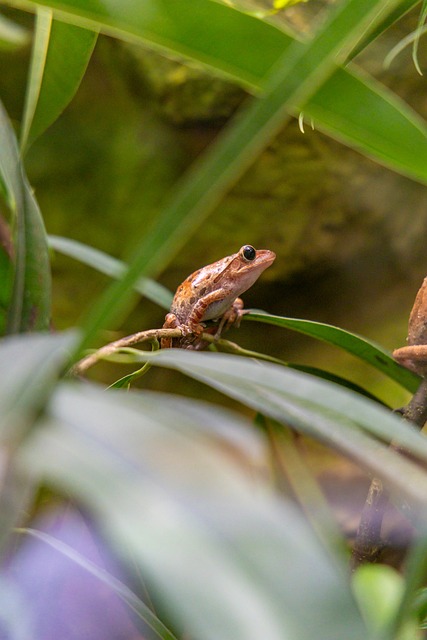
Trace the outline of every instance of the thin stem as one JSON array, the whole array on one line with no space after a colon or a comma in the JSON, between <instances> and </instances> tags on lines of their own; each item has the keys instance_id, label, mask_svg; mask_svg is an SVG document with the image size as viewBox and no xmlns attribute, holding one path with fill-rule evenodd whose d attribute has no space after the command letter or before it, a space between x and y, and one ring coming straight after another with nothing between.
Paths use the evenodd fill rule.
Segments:
<instances>
[{"instance_id":1,"label":"thin stem","mask_svg":"<svg viewBox=\"0 0 427 640\"><path fill-rule=\"evenodd\" d=\"M124 347L128 347L145 342L151 342L159 340L163 338L178 338L182 336L182 331L178 328L174 329L166 328L167 329L152 329L135 333L117 340L106 345L82 359L74 365L70 371L71 375L80 375L93 366L102 359L107 357Z\"/></svg>"},{"instance_id":2,"label":"thin stem","mask_svg":"<svg viewBox=\"0 0 427 640\"><path fill-rule=\"evenodd\" d=\"M361 516L352 555L351 566L353 571L362 564L368 562L373 563L377 562L384 545L381 539L381 528L389 497L388 493L379 478L373 477ZM427 420L427 379L423 379L417 391L407 405L399 411L404 419L421 429Z\"/></svg>"}]
</instances>

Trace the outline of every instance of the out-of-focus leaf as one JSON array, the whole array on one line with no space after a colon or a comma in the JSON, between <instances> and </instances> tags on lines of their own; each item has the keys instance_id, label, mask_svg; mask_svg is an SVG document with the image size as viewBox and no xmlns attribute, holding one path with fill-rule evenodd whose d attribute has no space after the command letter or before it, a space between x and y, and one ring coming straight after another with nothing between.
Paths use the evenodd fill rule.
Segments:
<instances>
[{"instance_id":1,"label":"out-of-focus leaf","mask_svg":"<svg viewBox=\"0 0 427 640\"><path fill-rule=\"evenodd\" d=\"M68 238L49 235L48 240L49 246L57 251L91 267L104 274L117 279L123 276L128 266L123 262L101 251L90 246ZM135 290L144 296L168 310L171 304L173 296L169 290L165 287L153 280L148 278L140 278L134 285Z\"/></svg>"},{"instance_id":2,"label":"out-of-focus leaf","mask_svg":"<svg viewBox=\"0 0 427 640\"><path fill-rule=\"evenodd\" d=\"M313 321L275 316L262 312L251 312L244 319L264 322L288 329L294 330L340 348L365 361L413 393L418 389L421 380L418 376L398 364L387 351L375 343L355 334L335 326Z\"/></svg>"},{"instance_id":3,"label":"out-of-focus leaf","mask_svg":"<svg viewBox=\"0 0 427 640\"><path fill-rule=\"evenodd\" d=\"M0 440L4 442L11 438L18 440L31 426L38 412L43 406L51 391L52 386L61 371L65 366L73 343L76 339L76 334L67 333L50 335L23 335L4 338L0 343Z\"/></svg>"},{"instance_id":4,"label":"out-of-focus leaf","mask_svg":"<svg viewBox=\"0 0 427 640\"><path fill-rule=\"evenodd\" d=\"M15 136L4 108L0 102L0 173L6 193L7 201L13 217L14 241L14 253L15 261L13 286L7 324L7 332L14 333L35 330L48 330L50 321L51 295L51 278L46 234L42 218L37 203L26 178L20 159Z\"/></svg>"},{"instance_id":5,"label":"out-of-focus leaf","mask_svg":"<svg viewBox=\"0 0 427 640\"><path fill-rule=\"evenodd\" d=\"M0 335L4 335L5 329L6 327L7 315L11 293L13 269L11 251L12 251L11 244L11 237L9 227L0 213Z\"/></svg>"},{"instance_id":6,"label":"out-of-focus leaf","mask_svg":"<svg viewBox=\"0 0 427 640\"><path fill-rule=\"evenodd\" d=\"M4 554L4 547L10 542L9 537L13 529L22 519L22 515L30 509L37 486L32 483L24 469L17 469L15 463L15 452L34 427L37 417L44 406L61 371L65 366L69 357L68 351L77 336L69 334L57 335L38 334L14 336L3 339L0 344L0 443L3 454L0 462L1 478L0 507L0 554Z\"/></svg>"},{"instance_id":7,"label":"out-of-focus leaf","mask_svg":"<svg viewBox=\"0 0 427 640\"><path fill-rule=\"evenodd\" d=\"M89 387L63 385L52 401L49 417L44 419L20 453L19 461L30 474L41 477L79 499L93 511L116 550L134 566L136 562L153 599L182 633L205 640L258 640L263 637L273 640L303 640L314 637L324 640L358 640L369 637L351 596L344 568L333 562L298 511L273 495L265 473L257 473L254 467L265 449L260 434L253 430L248 422L229 412L218 410L201 403L155 394L106 393ZM234 439L234 454L224 443Z\"/></svg>"},{"instance_id":8,"label":"out-of-focus leaf","mask_svg":"<svg viewBox=\"0 0 427 640\"><path fill-rule=\"evenodd\" d=\"M55 538L49 534L41 531L26 528L18 531L31 536L43 542L62 554L94 576L113 591L150 627L161 640L178 640L165 626L142 600L137 597L126 585L105 570L86 558L80 553L62 541Z\"/></svg>"},{"instance_id":9,"label":"out-of-focus leaf","mask_svg":"<svg viewBox=\"0 0 427 640\"><path fill-rule=\"evenodd\" d=\"M6 49L8 50L22 47L28 44L30 40L30 34L24 27L8 19L4 16L0 14L0 49Z\"/></svg>"},{"instance_id":10,"label":"out-of-focus leaf","mask_svg":"<svg viewBox=\"0 0 427 640\"><path fill-rule=\"evenodd\" d=\"M168 349L151 353L143 351L140 356L140 362L148 361L153 365L170 367L198 379L260 412L332 446L385 480L390 487L403 494L412 502L416 504L420 514L427 511L427 474L417 466L383 444L393 441L407 449L420 459L427 460L427 440L414 429L376 403L336 385L312 376L264 362L256 362L230 355L198 353L180 349Z\"/></svg>"},{"instance_id":11,"label":"out-of-focus leaf","mask_svg":"<svg viewBox=\"0 0 427 640\"><path fill-rule=\"evenodd\" d=\"M362 613L366 621L369 628L371 628L373 633L378 633L386 630L399 606L404 590L404 579L396 570L391 567L383 565L365 565L358 568L353 577L353 588Z\"/></svg>"},{"instance_id":12,"label":"out-of-focus leaf","mask_svg":"<svg viewBox=\"0 0 427 640\"><path fill-rule=\"evenodd\" d=\"M28 614L28 607L26 602L19 590L14 584L3 575L0 575L0 618L3 636L12 640L30 640L31 636L31 626Z\"/></svg>"},{"instance_id":13,"label":"out-of-focus leaf","mask_svg":"<svg viewBox=\"0 0 427 640\"><path fill-rule=\"evenodd\" d=\"M422 75L422 72L419 63L418 59L418 55L419 41L422 34L422 30L426 20L427 16L427 0L423 0L422 6L420 12L415 39L414 39L412 56L414 64L419 74Z\"/></svg>"},{"instance_id":14,"label":"out-of-focus leaf","mask_svg":"<svg viewBox=\"0 0 427 640\"><path fill-rule=\"evenodd\" d=\"M419 626L414 624L414 617L418 614L422 614L423 607L422 598L422 593L416 598L418 590L425 585L425 581L427 573L427 530L425 521L421 520L418 524L418 529L421 530L421 534L417 540L415 540L405 560L403 595L400 600L399 606L395 607L393 619L391 623L388 627L388 635L387 640L397 638L405 640L411 640L415 637L414 628Z\"/></svg>"},{"instance_id":15,"label":"out-of-focus leaf","mask_svg":"<svg viewBox=\"0 0 427 640\"><path fill-rule=\"evenodd\" d=\"M96 42L97 33L62 22L52 20L52 10L38 7L36 25L23 119L21 138L21 148L24 149L30 144L52 124L71 100L78 88L82 79Z\"/></svg>"}]
</instances>

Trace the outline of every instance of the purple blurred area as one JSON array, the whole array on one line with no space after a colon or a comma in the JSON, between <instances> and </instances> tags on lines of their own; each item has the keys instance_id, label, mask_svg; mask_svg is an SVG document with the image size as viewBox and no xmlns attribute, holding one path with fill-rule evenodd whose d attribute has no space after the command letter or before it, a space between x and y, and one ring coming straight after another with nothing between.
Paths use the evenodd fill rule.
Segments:
<instances>
[{"instance_id":1,"label":"purple blurred area","mask_svg":"<svg viewBox=\"0 0 427 640\"><path fill-rule=\"evenodd\" d=\"M144 640L150 637L142 623L109 586L62 553L44 542L26 535L19 538L19 546L11 555L0 578L0 640ZM72 507L63 507L40 517L32 524L32 528L42 531L68 545L90 561L107 571L116 578L126 583L125 573L89 520Z\"/></svg>"}]
</instances>

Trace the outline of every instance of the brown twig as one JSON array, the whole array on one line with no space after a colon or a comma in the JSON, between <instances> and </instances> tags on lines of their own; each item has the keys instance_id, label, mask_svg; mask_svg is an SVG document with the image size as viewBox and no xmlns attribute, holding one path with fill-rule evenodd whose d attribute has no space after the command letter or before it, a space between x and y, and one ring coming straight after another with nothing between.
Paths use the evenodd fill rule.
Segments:
<instances>
[{"instance_id":1,"label":"brown twig","mask_svg":"<svg viewBox=\"0 0 427 640\"><path fill-rule=\"evenodd\" d=\"M421 429L427 420L427 277L417 294L409 319L408 334L408 345L394 351L393 356L399 363L423 377L419 387L409 403L399 411L404 419ZM381 528L388 501L388 493L379 478L373 478L361 516L352 555L352 570L366 562L374 563L378 560L380 553L384 546L381 540ZM400 447L394 447L398 452Z\"/></svg>"},{"instance_id":2,"label":"brown twig","mask_svg":"<svg viewBox=\"0 0 427 640\"><path fill-rule=\"evenodd\" d=\"M171 329L167 328L165 329L153 329L135 333L117 340L106 345L82 359L73 366L69 372L73 375L80 375L93 366L102 359L111 355L122 348L132 346L146 342L152 342L157 341L163 338L178 338L182 336L182 331L178 328Z\"/></svg>"}]
</instances>

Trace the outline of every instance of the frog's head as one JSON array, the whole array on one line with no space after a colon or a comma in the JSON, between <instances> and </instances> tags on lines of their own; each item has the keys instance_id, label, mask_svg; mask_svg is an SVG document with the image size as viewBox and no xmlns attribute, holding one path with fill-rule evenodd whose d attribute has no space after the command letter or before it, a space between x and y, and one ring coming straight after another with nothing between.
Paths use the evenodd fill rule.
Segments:
<instances>
[{"instance_id":1,"label":"frog's head","mask_svg":"<svg viewBox=\"0 0 427 640\"><path fill-rule=\"evenodd\" d=\"M223 279L225 276L233 289L237 297L251 287L265 269L267 269L274 262L276 255L273 251L267 250L256 250L252 245L244 245L233 257L222 274Z\"/></svg>"}]
</instances>

